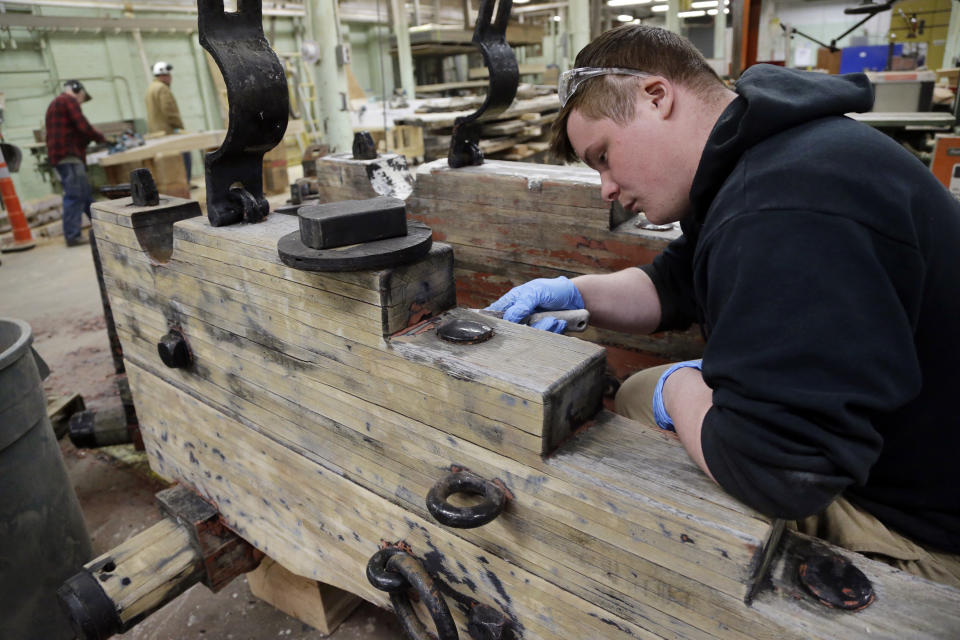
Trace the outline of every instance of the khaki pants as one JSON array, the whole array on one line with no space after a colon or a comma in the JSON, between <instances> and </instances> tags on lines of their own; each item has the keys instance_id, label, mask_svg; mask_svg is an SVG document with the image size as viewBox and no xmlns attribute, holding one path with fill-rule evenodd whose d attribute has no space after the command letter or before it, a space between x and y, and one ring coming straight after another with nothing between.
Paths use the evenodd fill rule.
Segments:
<instances>
[{"instance_id":1,"label":"khaki pants","mask_svg":"<svg viewBox=\"0 0 960 640\"><path fill-rule=\"evenodd\" d=\"M873 516L840 496L821 513L790 524L791 528L805 534L815 536L841 547L857 552L923 578L960 588L960 556L922 547L908 538L889 529ZM643 370L629 377L622 385L616 395L615 404L617 413L646 424L655 425L652 407L653 393L659 378L670 365L669 364Z\"/></svg>"}]
</instances>

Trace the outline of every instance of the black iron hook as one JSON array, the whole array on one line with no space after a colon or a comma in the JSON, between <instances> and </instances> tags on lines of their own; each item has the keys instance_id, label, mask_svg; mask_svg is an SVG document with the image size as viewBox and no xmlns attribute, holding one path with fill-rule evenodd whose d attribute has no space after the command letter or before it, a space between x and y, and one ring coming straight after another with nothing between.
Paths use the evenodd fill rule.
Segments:
<instances>
[{"instance_id":1,"label":"black iron hook","mask_svg":"<svg viewBox=\"0 0 960 640\"><path fill-rule=\"evenodd\" d=\"M223 226L242 221L257 222L265 218L270 210L262 189L262 159L264 154L282 141L286 128L289 109L289 99L283 67L264 36L262 24L262 8L260 0L238 0L238 12L224 12L224 0L198 0L198 24L199 42L211 55L222 72L228 96L229 120L226 135L220 148L205 156L208 218L213 226Z\"/></svg>"},{"instance_id":2,"label":"black iron hook","mask_svg":"<svg viewBox=\"0 0 960 640\"><path fill-rule=\"evenodd\" d=\"M475 113L455 119L448 157L448 165L452 168L483 164L483 154L479 147L480 123L498 116L510 106L515 98L519 81L519 70L513 50L506 41L506 31L513 0L481 0L477 21L472 41L479 46L486 66L489 71L489 89L484 102ZM497 9L496 17L492 21L495 5Z\"/></svg>"},{"instance_id":3,"label":"black iron hook","mask_svg":"<svg viewBox=\"0 0 960 640\"><path fill-rule=\"evenodd\" d=\"M454 528L475 528L491 522L502 512L506 502L506 492L492 481L488 481L468 471L461 470L450 473L431 488L426 498L426 505L431 515L440 523ZM483 501L479 504L468 507L457 507L446 501L452 493L466 493L483 496Z\"/></svg>"}]
</instances>

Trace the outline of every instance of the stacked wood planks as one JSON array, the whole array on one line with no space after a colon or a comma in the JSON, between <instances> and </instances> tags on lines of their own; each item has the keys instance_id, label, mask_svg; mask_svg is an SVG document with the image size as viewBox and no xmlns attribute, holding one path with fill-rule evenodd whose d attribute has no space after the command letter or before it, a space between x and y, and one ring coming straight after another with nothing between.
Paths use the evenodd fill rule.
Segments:
<instances>
[{"instance_id":1,"label":"stacked wood planks","mask_svg":"<svg viewBox=\"0 0 960 640\"><path fill-rule=\"evenodd\" d=\"M439 242L421 262L379 272L309 273L287 268L276 256L277 239L298 227L295 217L273 215L261 224L214 228L197 215L195 203L171 199L159 210L133 207L128 199L95 204L94 226L152 469L164 477L189 484L215 503L231 528L291 572L336 586L383 605L388 597L365 581L364 566L383 541L405 543L433 575L475 600L505 613L517 637L529 640L583 638L801 638L942 636L960 623L960 592L901 574L851 553L875 586L878 602L857 614L826 609L798 587L787 557L777 562L771 584L749 608L743 602L756 554L768 531L767 520L725 495L694 466L672 434L597 409L604 365L603 350L589 342L543 332L454 308L453 252ZM512 496L502 515L482 528L462 530L441 526L427 513L423 496L453 466L502 482ZM496 333L489 341L472 345L443 342L434 329L451 317L492 323ZM157 357L156 342L172 325L182 330L195 360L187 369L166 369ZM454 606L454 616L465 638L468 611ZM137 229L170 229L170 241ZM800 554L808 539L790 536Z\"/></svg>"},{"instance_id":2,"label":"stacked wood planks","mask_svg":"<svg viewBox=\"0 0 960 640\"><path fill-rule=\"evenodd\" d=\"M546 147L542 142L550 124L557 118L559 102L555 91L546 92L528 87L526 93L522 92L510 107L496 118L484 123L481 132L480 148L488 158L508 153L515 159L523 159L544 151ZM485 95L456 98L442 98L426 101L414 115L394 119L397 124L418 126L424 130L424 157L426 161L447 157L453 124L458 117L465 117L475 112L483 103ZM537 143L516 148L529 140Z\"/></svg>"}]
</instances>

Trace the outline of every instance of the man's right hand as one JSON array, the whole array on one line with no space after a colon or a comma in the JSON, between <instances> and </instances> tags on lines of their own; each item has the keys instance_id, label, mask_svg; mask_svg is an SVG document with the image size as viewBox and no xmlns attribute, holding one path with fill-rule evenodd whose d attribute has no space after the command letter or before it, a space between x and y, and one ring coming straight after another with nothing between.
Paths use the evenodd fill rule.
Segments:
<instances>
[{"instance_id":1,"label":"man's right hand","mask_svg":"<svg viewBox=\"0 0 960 640\"><path fill-rule=\"evenodd\" d=\"M503 318L511 322L520 322L535 311L548 311L585 308L584 301L577 287L568 278L561 276L553 279L539 278L513 288L489 306L486 310L503 312ZM556 331L553 325L540 327L538 322L537 328Z\"/></svg>"}]
</instances>

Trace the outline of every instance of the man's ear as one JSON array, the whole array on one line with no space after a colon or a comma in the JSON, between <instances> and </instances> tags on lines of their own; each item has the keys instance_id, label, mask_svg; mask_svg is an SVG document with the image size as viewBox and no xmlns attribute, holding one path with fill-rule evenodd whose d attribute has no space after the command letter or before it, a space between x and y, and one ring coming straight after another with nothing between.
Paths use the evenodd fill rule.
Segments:
<instances>
[{"instance_id":1,"label":"man's ear","mask_svg":"<svg viewBox=\"0 0 960 640\"><path fill-rule=\"evenodd\" d=\"M671 115L674 104L675 92L672 83L666 79L655 75L644 82L643 95L648 108L655 109L658 117L665 119Z\"/></svg>"}]
</instances>

